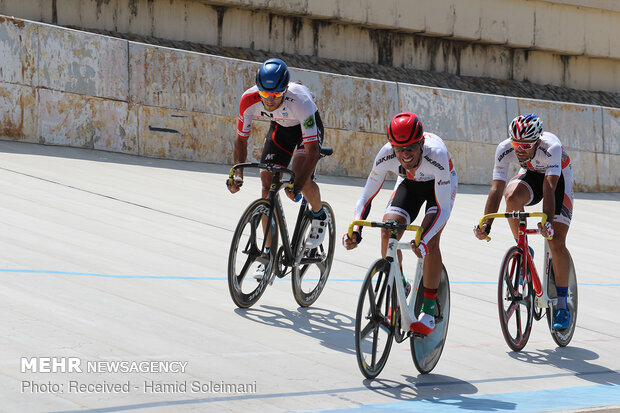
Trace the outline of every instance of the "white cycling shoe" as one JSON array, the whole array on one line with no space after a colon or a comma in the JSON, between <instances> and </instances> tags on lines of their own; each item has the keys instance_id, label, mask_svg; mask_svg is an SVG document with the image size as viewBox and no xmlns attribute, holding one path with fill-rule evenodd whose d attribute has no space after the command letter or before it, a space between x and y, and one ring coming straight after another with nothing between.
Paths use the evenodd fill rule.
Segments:
<instances>
[{"instance_id":1,"label":"white cycling shoe","mask_svg":"<svg viewBox=\"0 0 620 413\"><path fill-rule=\"evenodd\" d=\"M323 241L325 237L327 229L327 217L323 220L315 218L312 221L310 231L308 236L306 240L305 246L310 249L318 247Z\"/></svg>"},{"instance_id":2,"label":"white cycling shoe","mask_svg":"<svg viewBox=\"0 0 620 413\"><path fill-rule=\"evenodd\" d=\"M265 274L265 266L262 264L258 264L258 265L254 273L253 274L253 279L254 277L257 281L261 281Z\"/></svg>"}]
</instances>

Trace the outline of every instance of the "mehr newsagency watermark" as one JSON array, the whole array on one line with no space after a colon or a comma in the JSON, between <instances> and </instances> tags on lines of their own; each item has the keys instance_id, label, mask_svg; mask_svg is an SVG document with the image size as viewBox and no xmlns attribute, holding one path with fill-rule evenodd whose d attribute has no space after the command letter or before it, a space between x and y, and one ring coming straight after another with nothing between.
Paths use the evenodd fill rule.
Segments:
<instances>
[{"instance_id":1,"label":"mehr newsagency watermark","mask_svg":"<svg viewBox=\"0 0 620 413\"><path fill-rule=\"evenodd\" d=\"M21 380L21 393L53 393L57 394L68 393L142 393L162 394L169 393L232 394L253 394L257 392L257 385L256 381L249 383L233 383L222 380L180 380L166 381L144 380L123 380L116 382L105 380L96 381L79 379L79 373L115 373L122 374L185 373L188 361L140 360L83 360L78 357L21 357L21 373L76 373L78 378L65 380Z\"/></svg>"}]
</instances>

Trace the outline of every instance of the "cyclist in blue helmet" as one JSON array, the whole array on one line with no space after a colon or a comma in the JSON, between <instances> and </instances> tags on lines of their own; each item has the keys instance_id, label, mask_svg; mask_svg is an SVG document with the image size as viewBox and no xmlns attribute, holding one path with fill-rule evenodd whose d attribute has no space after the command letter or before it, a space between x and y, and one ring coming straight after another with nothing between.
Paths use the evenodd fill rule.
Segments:
<instances>
[{"instance_id":1,"label":"cyclist in blue helmet","mask_svg":"<svg viewBox=\"0 0 620 413\"><path fill-rule=\"evenodd\" d=\"M312 178L319 156L324 129L312 92L305 86L298 83L290 83L290 75L286 63L279 59L272 58L265 61L258 70L256 76L256 85L246 90L241 96L237 134L234 144L233 160L235 164L245 162L247 158L247 142L251 132L251 126L254 119L270 120L270 127L265 140L260 162L288 167L292 160L291 168L295 174L294 191L284 191L291 200L298 200L301 192L311 206L314 215L306 245L310 248L315 248L323 242L327 228L326 215L322 207L319 188ZM262 194L263 198L268 195L273 173L261 170ZM235 193L240 190L243 180L243 169L238 169L232 185L228 186L230 192ZM256 279L263 278L260 269L254 275Z\"/></svg>"}]
</instances>

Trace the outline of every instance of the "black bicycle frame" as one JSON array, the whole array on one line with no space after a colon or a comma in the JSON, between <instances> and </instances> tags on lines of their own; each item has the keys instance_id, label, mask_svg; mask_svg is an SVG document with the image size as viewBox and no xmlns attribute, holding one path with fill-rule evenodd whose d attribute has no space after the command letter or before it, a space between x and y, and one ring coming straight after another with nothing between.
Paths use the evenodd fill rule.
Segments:
<instances>
[{"instance_id":1,"label":"black bicycle frame","mask_svg":"<svg viewBox=\"0 0 620 413\"><path fill-rule=\"evenodd\" d=\"M267 224L265 231L266 234L270 230L271 222L271 218L275 213L275 218L279 228L285 255L285 265L292 266L295 258L293 252L296 248L299 241L299 234L303 216L306 212L307 208L307 202L305 198L302 198L292 239L289 238L288 227L284 215L283 207L278 192L282 184L280 180L280 172L276 171L273 176L271 185L267 199L270 201L270 205ZM265 236L265 243L267 238Z\"/></svg>"}]
</instances>

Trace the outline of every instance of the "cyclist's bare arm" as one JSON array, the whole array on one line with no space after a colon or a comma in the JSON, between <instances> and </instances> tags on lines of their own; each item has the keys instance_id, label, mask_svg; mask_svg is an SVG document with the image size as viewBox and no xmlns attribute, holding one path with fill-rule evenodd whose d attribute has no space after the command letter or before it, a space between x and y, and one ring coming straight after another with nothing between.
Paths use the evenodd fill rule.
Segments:
<instances>
[{"instance_id":1,"label":"cyclist's bare arm","mask_svg":"<svg viewBox=\"0 0 620 413\"><path fill-rule=\"evenodd\" d=\"M233 163L236 164L245 162L247 158L247 138L237 136L234 143L233 154ZM228 189L229 189L231 193L235 193L239 191L243 183L243 168L238 168L235 172L232 185L228 185Z\"/></svg>"},{"instance_id":2,"label":"cyclist's bare arm","mask_svg":"<svg viewBox=\"0 0 620 413\"><path fill-rule=\"evenodd\" d=\"M555 213L555 192L559 179L559 175L546 175L543 181L543 211L547 216L548 226L542 227L539 223L539 227L541 234L545 237L551 236L550 226L553 222L554 217Z\"/></svg>"},{"instance_id":3,"label":"cyclist's bare arm","mask_svg":"<svg viewBox=\"0 0 620 413\"><path fill-rule=\"evenodd\" d=\"M504 180L492 180L492 184L487 199L484 212L484 215L491 214L497 212L499 208L506 184ZM475 235L478 239L483 240L487 238L493 219L488 219L483 223L482 227L476 226L474 230Z\"/></svg>"}]
</instances>

